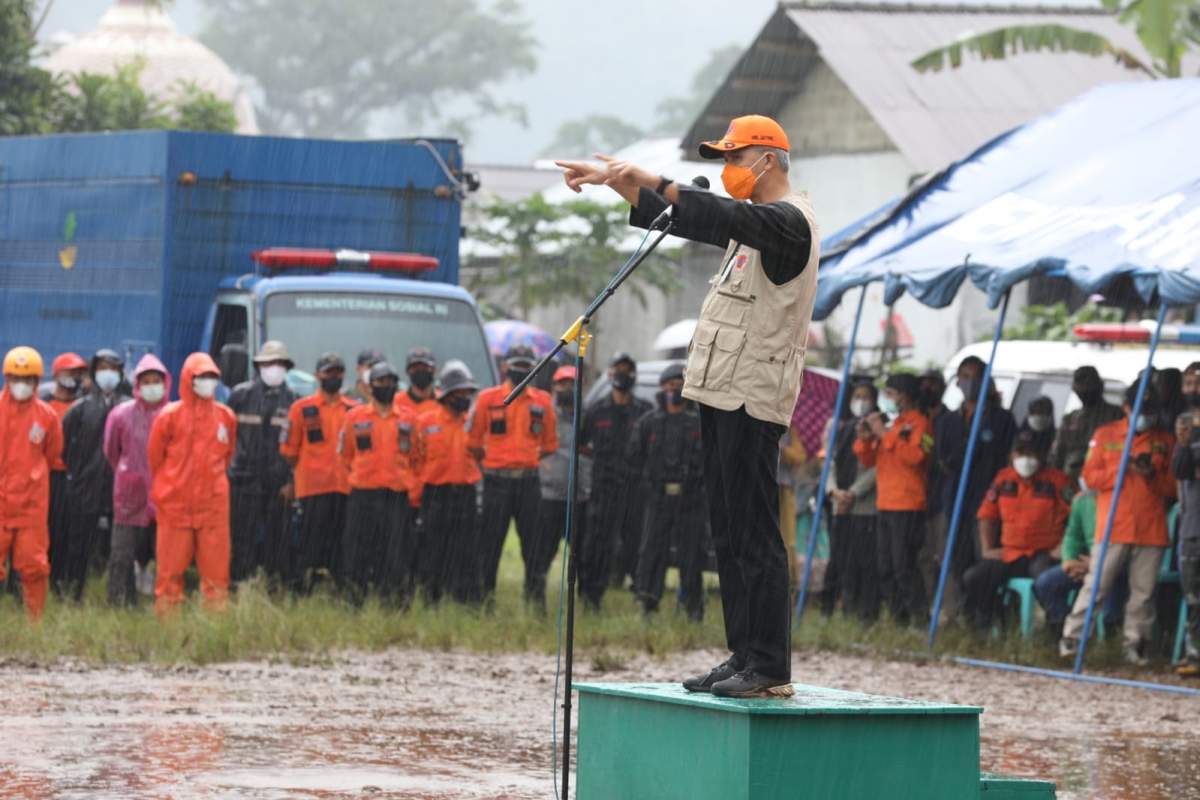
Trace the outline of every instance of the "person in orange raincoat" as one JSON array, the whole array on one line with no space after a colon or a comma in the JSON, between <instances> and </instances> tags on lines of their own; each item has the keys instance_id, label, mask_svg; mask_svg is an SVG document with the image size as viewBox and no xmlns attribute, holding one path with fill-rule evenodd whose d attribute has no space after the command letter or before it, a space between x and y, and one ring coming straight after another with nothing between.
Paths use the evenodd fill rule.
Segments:
<instances>
[{"instance_id":1,"label":"person in orange raincoat","mask_svg":"<svg viewBox=\"0 0 1200 800\"><path fill-rule=\"evenodd\" d=\"M185 361L179 381L180 400L169 404L154 421L149 438L148 453L151 476L151 497L157 512L156 558L157 562L156 609L161 616L183 601L184 574L194 558L199 573L201 589L207 607L223 609L228 593L230 560L229 489L227 471L235 449L236 419L231 409L213 399L220 381L220 371L211 357L204 353L192 353Z\"/></svg>"},{"instance_id":2,"label":"person in orange raincoat","mask_svg":"<svg viewBox=\"0 0 1200 800\"><path fill-rule=\"evenodd\" d=\"M1123 654L1126 661L1139 666L1148 663L1144 652L1155 621L1154 593L1164 552L1169 543L1167 523L1167 502L1177 494L1175 478L1170 468L1175 438L1169 433L1154 426L1162 406L1153 385L1147 387L1138 419L1130 420L1138 386L1137 381L1125 392L1125 418L1097 427L1090 441L1081 476L1088 488L1097 490L1096 540L1095 557L1064 626L1059 645L1061 657L1074 657L1085 626L1086 611L1097 576L1098 555L1113 500L1115 484L1130 423L1136 426L1130 458L1096 598L1097 608L1103 603L1123 569L1128 569L1129 594L1123 628Z\"/></svg>"},{"instance_id":3,"label":"person in orange raincoat","mask_svg":"<svg viewBox=\"0 0 1200 800\"><path fill-rule=\"evenodd\" d=\"M7 353L3 361L4 387L0 394L0 440L4 443L0 463L0 582L4 579L10 552L13 568L19 573L27 612L32 620L40 619L44 607L50 572L48 523L50 503L50 472L61 460L63 441L60 418L49 405L35 397L38 381L43 372L43 361L37 351L29 347L16 347Z\"/></svg>"}]
</instances>

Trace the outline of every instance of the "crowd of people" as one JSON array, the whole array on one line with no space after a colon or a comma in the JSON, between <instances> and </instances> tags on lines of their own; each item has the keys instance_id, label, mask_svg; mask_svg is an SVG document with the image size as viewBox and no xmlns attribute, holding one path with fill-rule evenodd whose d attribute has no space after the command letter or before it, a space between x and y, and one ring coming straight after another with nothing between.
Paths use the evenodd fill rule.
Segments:
<instances>
[{"instance_id":1,"label":"crowd of people","mask_svg":"<svg viewBox=\"0 0 1200 800\"><path fill-rule=\"evenodd\" d=\"M544 612L547 573L560 545L568 513L568 475L575 408L575 367L558 366L548 392L531 386L508 406L502 401L534 368L534 351L517 345L504 354L502 384L482 389L465 363L453 359L440 366L429 348L408 351L403 374L375 349L361 352L348 386L346 365L336 353L323 354L315 365L316 393L299 399L287 383L294 365L283 342L268 341L254 358L255 378L226 390L215 361L203 352L188 356L178 377L179 401L169 402L174 378L155 355L145 355L130 371L116 352L102 348L88 361L71 352L55 357L47 376L40 354L26 346L5 356L0 428L20 446L0 463L0 569L10 560L30 617L41 617L48 587L70 601L81 601L89 575L106 572L108 602L130 606L149 593L163 615L184 600L186 573L194 563L204 604L221 609L230 590L261 572L272 589L307 594L321 581L356 605L372 594L401 609L420 591L429 602L491 603L510 524L519 537L526 603ZM668 563L681 564L681 604L693 620L703 615L704 524L699 417L682 395L683 366L674 364L662 374L657 406L634 396L637 362L619 353L609 367L611 390L583 414L577 526L579 591L586 606L598 609L608 588L630 582L637 602L649 614L660 604Z\"/></svg>"},{"instance_id":2,"label":"crowd of people","mask_svg":"<svg viewBox=\"0 0 1200 800\"><path fill-rule=\"evenodd\" d=\"M90 573L106 571L109 603L129 606L151 590L164 614L183 600L185 572L195 563L205 603L220 608L233 587L262 571L275 589L307 594L323 579L354 604L371 594L402 608L420 591L429 602L490 603L510 525L519 536L526 602L544 611L547 573L560 545L569 510L568 473L576 402L574 366L557 367L548 392L531 387L508 406L503 399L534 367L534 351L518 345L504 354L502 384L482 389L463 361L439 363L428 348L408 352L403 374L374 349L361 352L349 387L342 357L325 353L315 365L316 393L299 399L287 385L292 362L283 343L266 342L254 360L256 376L222 395L220 370L208 354L191 354L178 377L179 401L169 402L174 378L155 355L145 355L129 372L118 353L102 348L88 361L71 352L54 358L45 384L40 354L18 347L5 356L0 431L14 446L0 466L0 567L10 559L31 617L40 616L48 589L79 602ZM957 366L961 408L947 410L941 373L893 373L882 383L856 376L836 417L828 502L830 555L820 595L820 607L874 621L885 607L900 624L927 623L978 400L987 395L949 566L943 614L987 632L995 628L1009 578L1029 578L1064 658L1076 652L1094 583L1107 627L1122 627L1125 658L1144 665L1156 617L1155 596L1166 550L1178 543L1177 570L1189 610L1186 674L1200 668L1200 361L1184 371L1155 371L1137 419L1131 419L1137 385L1128 388L1122 408L1107 402L1098 371L1082 366L1072 379L1081 406L1057 423L1051 398L1036 398L1019 426L991 385L981 394L984 362L970 356ZM608 365L609 390L582 411L577 556L579 592L586 608L598 609L608 589L628 583L645 614L662 603L667 566L679 567L678 606L696 621L704 614L703 572L709 562L699 416L682 394L683 364L662 371L656 404L635 396L636 361L620 353ZM1096 541L1105 529L1126 434L1135 425L1132 456L1102 574L1092 569ZM796 519L788 474L805 456L792 430L780 443L781 519ZM1177 532L1169 529L1169 509L1179 502Z\"/></svg>"},{"instance_id":3,"label":"crowd of people","mask_svg":"<svg viewBox=\"0 0 1200 800\"><path fill-rule=\"evenodd\" d=\"M961 521L950 553L942 622L956 619L987 635L995 629L1009 579L1029 578L1061 657L1074 657L1083 634L1088 603L1096 583L1097 611L1109 628L1123 628L1123 655L1130 664L1146 665L1156 620L1156 597L1164 564L1176 566L1188 610L1185 662L1177 668L1181 675L1200 675L1200 390L1200 361L1184 370L1154 371L1135 419L1136 382L1126 390L1122 407L1107 402L1099 372L1089 365L1075 370L1072 388L1081 405L1057 423L1052 399L1037 397L1020 425L1003 405L994 385L982 387L985 364L972 356L958 364L956 379L964 401L955 412L943 406L944 382L939 372L890 374L881 394L873 378L856 378L837 417L827 502L831 510L830 551L821 600L826 614L838 608L871 623L885 606L900 623L927 624L946 549L955 498L966 469ZM1134 425L1133 447L1102 572L1094 569L1094 555L1106 529L1127 434ZM970 468L964 464L975 414L982 413ZM1170 509L1179 502L1178 522L1172 526Z\"/></svg>"}]
</instances>

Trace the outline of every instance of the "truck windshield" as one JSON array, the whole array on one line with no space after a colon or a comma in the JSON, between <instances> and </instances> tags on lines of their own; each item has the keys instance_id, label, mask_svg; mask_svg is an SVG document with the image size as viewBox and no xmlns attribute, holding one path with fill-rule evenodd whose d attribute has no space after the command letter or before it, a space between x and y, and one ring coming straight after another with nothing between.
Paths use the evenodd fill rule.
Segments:
<instances>
[{"instance_id":1,"label":"truck windshield","mask_svg":"<svg viewBox=\"0 0 1200 800\"><path fill-rule=\"evenodd\" d=\"M311 373L320 354L331 351L339 353L347 365L346 388L353 387L355 363L358 353L365 349L379 349L404 377L404 362L408 350L419 345L431 349L440 365L453 358L464 360L482 387L494 382L490 355L483 330L472 307L460 300L394 294L282 292L268 296L265 305L266 338L284 341L299 371Z\"/></svg>"}]
</instances>

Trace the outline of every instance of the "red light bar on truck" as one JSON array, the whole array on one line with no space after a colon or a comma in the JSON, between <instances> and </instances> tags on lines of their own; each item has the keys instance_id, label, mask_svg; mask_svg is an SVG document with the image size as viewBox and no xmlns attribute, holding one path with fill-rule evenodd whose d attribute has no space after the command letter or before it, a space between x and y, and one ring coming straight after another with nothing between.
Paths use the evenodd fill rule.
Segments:
<instances>
[{"instance_id":1,"label":"red light bar on truck","mask_svg":"<svg viewBox=\"0 0 1200 800\"><path fill-rule=\"evenodd\" d=\"M255 262L270 269L303 268L330 268L343 267L381 271L410 272L429 272L437 269L439 265L437 258L411 253L343 250L327 250L296 248L268 248L253 252L252 258Z\"/></svg>"},{"instance_id":2,"label":"red light bar on truck","mask_svg":"<svg viewBox=\"0 0 1200 800\"><path fill-rule=\"evenodd\" d=\"M1151 339L1155 322L1148 320L1133 323L1082 323L1074 326L1073 331L1076 339L1087 342L1104 343L1148 343ZM1163 326L1160 337L1160 342L1190 345L1200 344L1200 326L1189 324L1180 325L1171 324Z\"/></svg>"}]
</instances>

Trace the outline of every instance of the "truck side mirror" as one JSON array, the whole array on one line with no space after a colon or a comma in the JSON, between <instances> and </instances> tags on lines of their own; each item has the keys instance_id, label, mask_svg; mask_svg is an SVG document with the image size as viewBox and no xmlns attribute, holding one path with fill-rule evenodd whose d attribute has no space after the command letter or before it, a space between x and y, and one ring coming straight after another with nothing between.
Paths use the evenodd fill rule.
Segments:
<instances>
[{"instance_id":1,"label":"truck side mirror","mask_svg":"<svg viewBox=\"0 0 1200 800\"><path fill-rule=\"evenodd\" d=\"M247 379L249 366L249 356L248 349L242 344L229 343L222 346L219 354L218 365L221 372L222 381L226 386L231 388Z\"/></svg>"}]
</instances>

